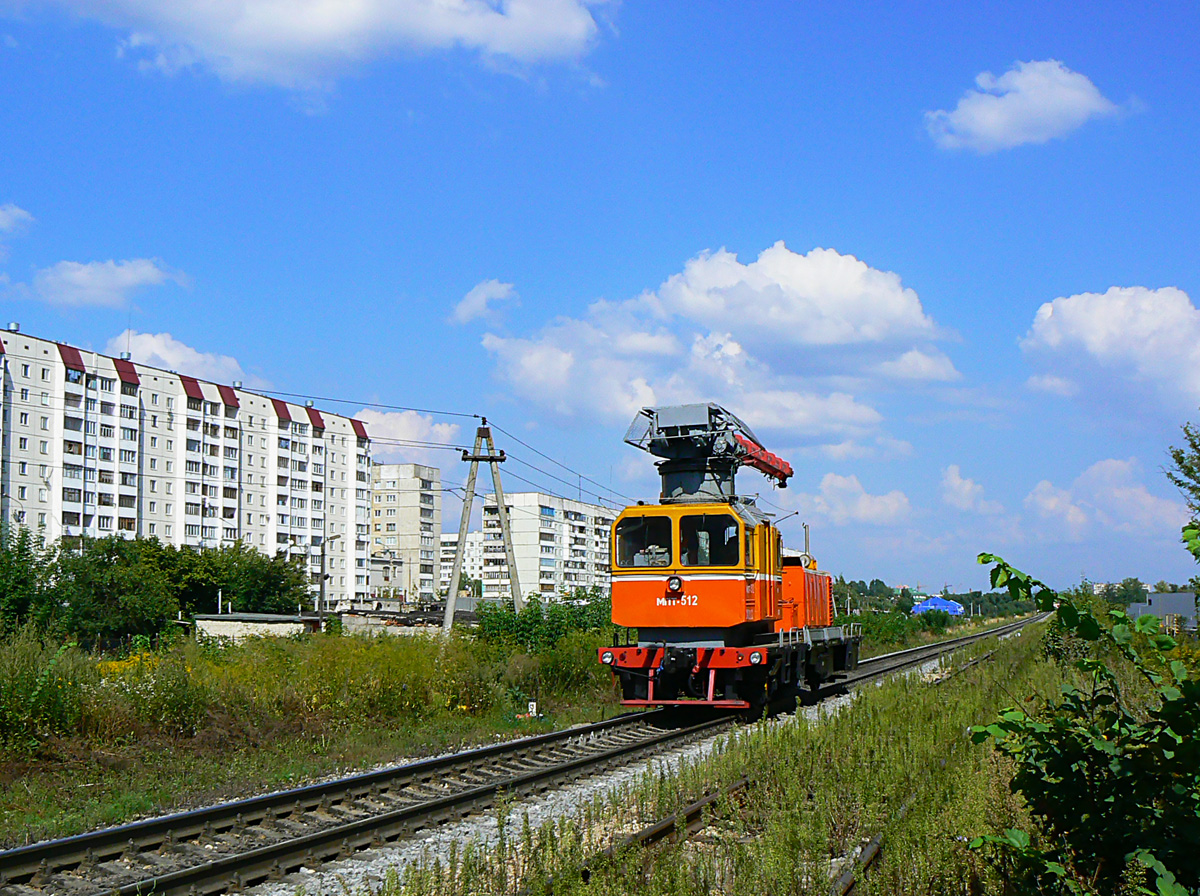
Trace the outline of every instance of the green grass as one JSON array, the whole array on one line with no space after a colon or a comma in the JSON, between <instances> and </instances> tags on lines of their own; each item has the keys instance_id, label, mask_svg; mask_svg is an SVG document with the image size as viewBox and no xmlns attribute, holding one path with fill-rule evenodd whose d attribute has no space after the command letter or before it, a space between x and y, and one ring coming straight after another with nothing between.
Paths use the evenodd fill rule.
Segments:
<instances>
[{"instance_id":1,"label":"green grass","mask_svg":"<svg viewBox=\"0 0 1200 896\"><path fill-rule=\"evenodd\" d=\"M293 639L258 639L236 647L219 648L187 642L164 651L104 660L23 631L0 642L0 812L0 846L67 835L148 815L299 784L312 778L406 758L415 758L608 716L619 710L608 670L597 663L595 650L604 637L596 632L569 632L535 655L460 634L449 640L422 637L370 638L321 636ZM539 721L517 719L532 698L547 717Z\"/></svg>"},{"instance_id":2,"label":"green grass","mask_svg":"<svg viewBox=\"0 0 1200 896\"><path fill-rule=\"evenodd\" d=\"M533 831L511 832L498 849L463 848L454 869L427 863L398 874L384 892L386 896L512 892L517 878L532 892L545 892L546 879L553 875L555 894L738 894L828 892L832 862L878 831L886 832L885 856L856 893L999 893L1002 885L995 871L964 845L978 833L997 831L1024 821L1024 808L1007 791L1008 772L989 747L972 745L966 730L1027 692L1054 694L1062 680L1061 668L1041 661L1040 637L1028 633L1000 644L975 645L959 654L964 658L995 648L994 656L935 688L914 674L861 690L848 704L822 718L756 726L734 735L712 756L666 775L650 768L638 783L600 798L576 817ZM701 793L725 786L746 773L754 782L744 796L714 814L703 837L644 853L634 849L594 868L588 885L579 880L579 861L626 833L676 811ZM906 817L895 817L906 804Z\"/></svg>"},{"instance_id":3,"label":"green grass","mask_svg":"<svg viewBox=\"0 0 1200 896\"><path fill-rule=\"evenodd\" d=\"M162 651L107 661L39 638L25 630L0 644L0 839L0 845L12 845L126 821L143 814L175 810L300 783L311 778L548 730L617 711L608 670L594 661L600 635L574 632L538 655L523 654L460 634L450 637L313 637L293 639L256 639L240 646L220 648L187 642ZM543 720L519 719L530 699L538 700Z\"/></svg>"}]
</instances>

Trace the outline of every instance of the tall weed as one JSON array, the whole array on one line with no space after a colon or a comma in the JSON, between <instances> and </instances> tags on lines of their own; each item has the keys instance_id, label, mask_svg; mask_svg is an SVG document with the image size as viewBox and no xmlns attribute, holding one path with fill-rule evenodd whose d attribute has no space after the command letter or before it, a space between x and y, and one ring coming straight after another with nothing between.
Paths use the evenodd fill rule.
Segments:
<instances>
[{"instance_id":1,"label":"tall weed","mask_svg":"<svg viewBox=\"0 0 1200 896\"><path fill-rule=\"evenodd\" d=\"M43 637L29 626L0 641L0 747L27 751L49 736L71 732L78 727L83 717L86 691L98 678L91 659L73 643L60 644Z\"/></svg>"}]
</instances>

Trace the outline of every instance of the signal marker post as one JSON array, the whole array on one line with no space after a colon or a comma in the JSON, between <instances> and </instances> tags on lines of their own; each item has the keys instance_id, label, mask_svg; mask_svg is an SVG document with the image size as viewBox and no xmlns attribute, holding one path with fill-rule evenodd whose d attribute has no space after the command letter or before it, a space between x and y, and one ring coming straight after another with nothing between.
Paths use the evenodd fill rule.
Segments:
<instances>
[{"instance_id":1,"label":"signal marker post","mask_svg":"<svg viewBox=\"0 0 1200 896\"><path fill-rule=\"evenodd\" d=\"M462 460L471 464L467 481L455 555L446 601L443 629L446 633L451 630L462 570L465 542L474 498L479 462L487 462L490 466L498 507L498 513L509 573L510 588L515 610L519 612L524 605L519 583L507 508L498 465L506 460L504 451L496 452L490 428L485 417L477 430L472 453L463 450ZM486 442L487 454L480 453Z\"/></svg>"}]
</instances>

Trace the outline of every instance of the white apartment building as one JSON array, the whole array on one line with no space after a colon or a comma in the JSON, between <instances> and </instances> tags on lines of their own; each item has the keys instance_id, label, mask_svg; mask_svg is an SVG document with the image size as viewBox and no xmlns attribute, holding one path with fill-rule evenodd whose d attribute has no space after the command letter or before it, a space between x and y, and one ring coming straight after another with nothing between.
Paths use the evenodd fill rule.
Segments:
<instances>
[{"instance_id":1,"label":"white apartment building","mask_svg":"<svg viewBox=\"0 0 1200 896\"><path fill-rule=\"evenodd\" d=\"M418 464L375 464L372 468L372 498L370 525L371 556L386 556L399 562L399 589L408 601L435 600L438 582L439 545L438 538L441 531L441 493L440 472L439 468Z\"/></svg>"},{"instance_id":2,"label":"white apartment building","mask_svg":"<svg viewBox=\"0 0 1200 896\"><path fill-rule=\"evenodd\" d=\"M545 599L573 592L577 588L599 586L607 592L610 585L609 559L609 539L616 512L606 507L538 492L506 493L519 584L524 595L539 594ZM483 595L485 599L503 599L510 594L508 570L495 495L485 497L483 513Z\"/></svg>"},{"instance_id":3,"label":"white apartment building","mask_svg":"<svg viewBox=\"0 0 1200 896\"><path fill-rule=\"evenodd\" d=\"M0 333L0 370L3 380L0 456L0 521L41 531L47 541L112 535L154 537L172 545L205 548L241 542L271 556L280 551L307 557L314 596L318 589L322 545L326 552L327 608L334 609L367 595L370 492L370 441L362 422L244 390L239 382L222 386L168 371L22 334L14 323Z\"/></svg>"},{"instance_id":4,"label":"white apartment building","mask_svg":"<svg viewBox=\"0 0 1200 896\"><path fill-rule=\"evenodd\" d=\"M483 531L467 532L464 550L462 572L472 579L483 580ZM448 591L458 540L458 532L443 532L440 539L441 551L440 564L439 591Z\"/></svg>"}]
</instances>

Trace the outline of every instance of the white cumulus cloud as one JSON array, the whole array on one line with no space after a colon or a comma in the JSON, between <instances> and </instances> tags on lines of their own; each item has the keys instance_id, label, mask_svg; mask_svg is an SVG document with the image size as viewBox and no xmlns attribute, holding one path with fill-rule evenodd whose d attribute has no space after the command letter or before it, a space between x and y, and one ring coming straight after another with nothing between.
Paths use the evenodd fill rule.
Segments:
<instances>
[{"instance_id":1,"label":"white cumulus cloud","mask_svg":"<svg viewBox=\"0 0 1200 896\"><path fill-rule=\"evenodd\" d=\"M653 296L644 296L648 306L692 320L708 328L733 332L745 344L838 345L892 341L909 338L933 338L936 334L935 324L924 312L916 292L903 286L897 273L874 269L851 255L843 255L832 249L816 248L803 255L790 251L781 240L761 253L756 261L744 265L727 249L700 254L686 263L683 271L670 277Z\"/></svg>"},{"instance_id":2,"label":"white cumulus cloud","mask_svg":"<svg viewBox=\"0 0 1200 896\"><path fill-rule=\"evenodd\" d=\"M252 374L247 374L236 359L230 356L200 351L176 339L169 333L153 334L127 330L107 341L105 352L112 356L128 350L135 362L174 371L221 384L230 384L235 381L241 381L249 388L268 388L271 383Z\"/></svg>"},{"instance_id":3,"label":"white cumulus cloud","mask_svg":"<svg viewBox=\"0 0 1200 896\"><path fill-rule=\"evenodd\" d=\"M563 416L590 415L613 422L631 417L641 406L711 400L724 402L755 428L800 430L813 439L831 435L844 439L871 434L883 421L879 412L854 394L849 384L875 379L918 381L958 376L949 360L935 350L919 347L938 337L938 328L924 311L915 292L903 286L897 274L875 270L854 257L823 249L797 255L778 242L745 265L727 250L699 254L656 289L623 302L595 301L581 317L562 316L525 335L485 334L482 345L492 356L497 377L511 393Z\"/></svg>"},{"instance_id":4,"label":"white cumulus cloud","mask_svg":"<svg viewBox=\"0 0 1200 896\"><path fill-rule=\"evenodd\" d=\"M1041 379L1035 384L1052 392L1061 383L1064 394L1071 386L1071 380L1063 377L1059 368L1091 370L1097 368L1124 381L1147 385L1157 392L1193 405L1200 400L1200 313L1186 293L1174 287L1155 289L1137 287L1113 287L1103 294L1087 293L1058 298L1042 305L1021 345L1027 353L1057 369ZM1103 377L1088 376L1086 382L1102 381Z\"/></svg>"},{"instance_id":5,"label":"white cumulus cloud","mask_svg":"<svg viewBox=\"0 0 1200 896\"><path fill-rule=\"evenodd\" d=\"M513 284L502 282L496 279L490 279L481 282L472 288L456 306L451 317L452 322L462 324L483 316L491 310L490 304L515 298L516 294Z\"/></svg>"},{"instance_id":6,"label":"white cumulus cloud","mask_svg":"<svg viewBox=\"0 0 1200 896\"><path fill-rule=\"evenodd\" d=\"M911 507L907 496L901 490L894 490L885 494L875 495L868 493L855 475L843 476L828 472L822 479L816 495L800 495L797 499L800 506L811 512L824 517L837 526L853 523L877 525L891 525L901 522L910 515Z\"/></svg>"},{"instance_id":7,"label":"white cumulus cloud","mask_svg":"<svg viewBox=\"0 0 1200 896\"><path fill-rule=\"evenodd\" d=\"M942 483L942 500L948 505L957 509L985 514L996 514L1003 511L1002 505L994 501L984 500L983 495L984 491L983 486L968 478L962 477L959 465L950 465L943 470Z\"/></svg>"},{"instance_id":8,"label":"white cumulus cloud","mask_svg":"<svg viewBox=\"0 0 1200 896\"><path fill-rule=\"evenodd\" d=\"M1135 458L1101 460L1085 470L1067 490L1045 480L1040 481L1024 500L1025 507L1053 525L1051 535L1062 533L1071 541L1080 541L1097 531L1108 530L1143 537L1175 537L1189 515L1181 503L1152 495L1138 477L1140 468Z\"/></svg>"},{"instance_id":9,"label":"white cumulus cloud","mask_svg":"<svg viewBox=\"0 0 1200 896\"><path fill-rule=\"evenodd\" d=\"M925 119L927 129L939 146L946 149L967 149L987 153L1026 144L1041 144L1068 135L1093 118L1116 114L1118 107L1102 95L1090 79L1055 60L1016 62L1014 67L998 77L988 71L976 76L976 89L966 91L954 109L926 112Z\"/></svg>"},{"instance_id":10,"label":"white cumulus cloud","mask_svg":"<svg viewBox=\"0 0 1200 896\"><path fill-rule=\"evenodd\" d=\"M452 454L435 446L455 444L460 431L459 424L436 422L428 415L413 411L383 411L365 407L353 416L367 424L372 441L372 454L375 459L385 462L422 463L442 467L447 466L447 458L453 458Z\"/></svg>"},{"instance_id":11,"label":"white cumulus cloud","mask_svg":"<svg viewBox=\"0 0 1200 896\"><path fill-rule=\"evenodd\" d=\"M523 63L560 60L581 56L591 45L598 30L587 0L281 0L33 0L33 5L63 8L81 17L96 20L128 34L121 44L123 54L137 58L142 66L169 72L200 64L226 80L270 83L288 87L309 88L320 84L342 69L404 50L443 50L457 48Z\"/></svg>"},{"instance_id":12,"label":"white cumulus cloud","mask_svg":"<svg viewBox=\"0 0 1200 896\"><path fill-rule=\"evenodd\" d=\"M32 285L33 294L38 298L51 304L79 306L124 307L132 293L144 287L161 285L169 281L186 283L184 276L165 268L159 260L141 258L121 261L105 261L84 263L63 261L35 273Z\"/></svg>"}]
</instances>

